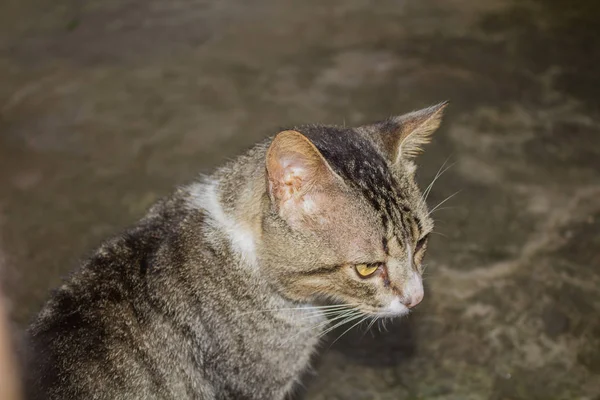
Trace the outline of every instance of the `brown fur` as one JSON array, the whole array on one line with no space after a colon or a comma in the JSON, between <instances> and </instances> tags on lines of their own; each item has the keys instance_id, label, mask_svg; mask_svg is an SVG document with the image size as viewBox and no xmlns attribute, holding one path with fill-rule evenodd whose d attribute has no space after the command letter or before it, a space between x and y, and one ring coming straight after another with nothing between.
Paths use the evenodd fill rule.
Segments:
<instances>
[{"instance_id":1,"label":"brown fur","mask_svg":"<svg viewBox=\"0 0 600 400\"><path fill-rule=\"evenodd\" d=\"M31 355L29 397L55 399L283 399L308 364L311 355L327 326L327 316L341 322L404 314L421 299L420 264L432 223L415 182L412 157L440 122L442 105L360 128L304 126L285 131L260 144L202 181L183 188L157 205L137 225L102 245L53 295L30 328ZM354 266L363 263L379 265L377 271L366 279L358 275Z\"/></svg>"}]
</instances>

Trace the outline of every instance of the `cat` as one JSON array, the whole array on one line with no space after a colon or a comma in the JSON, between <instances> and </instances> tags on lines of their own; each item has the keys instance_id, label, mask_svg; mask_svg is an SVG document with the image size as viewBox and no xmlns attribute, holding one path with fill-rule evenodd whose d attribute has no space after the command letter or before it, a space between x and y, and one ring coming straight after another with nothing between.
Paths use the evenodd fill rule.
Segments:
<instances>
[{"instance_id":1,"label":"cat","mask_svg":"<svg viewBox=\"0 0 600 400\"><path fill-rule=\"evenodd\" d=\"M357 128L311 125L281 131L201 180L177 189L173 195L157 203L136 225L101 245L53 294L28 330L30 356L29 379L26 388L31 399L282 399L292 392L324 333L345 322L357 323L371 318L403 316L423 299L421 262L433 224L414 178L416 168L413 160L440 124L446 102L435 106Z\"/></svg>"}]
</instances>

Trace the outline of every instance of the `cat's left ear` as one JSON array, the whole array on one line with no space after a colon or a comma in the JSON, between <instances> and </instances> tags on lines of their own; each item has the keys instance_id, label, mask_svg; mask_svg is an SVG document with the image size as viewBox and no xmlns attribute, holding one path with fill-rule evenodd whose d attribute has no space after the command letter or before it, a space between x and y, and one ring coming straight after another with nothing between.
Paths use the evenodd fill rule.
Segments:
<instances>
[{"instance_id":1,"label":"cat's left ear","mask_svg":"<svg viewBox=\"0 0 600 400\"><path fill-rule=\"evenodd\" d=\"M342 180L333 171L319 151L310 140L298 131L289 130L281 132L275 136L267 152L266 159L266 165L268 184L268 193L272 202L281 216L293 225L307 217L312 217L322 214L323 207L333 201L333 190L337 182Z\"/></svg>"},{"instance_id":2,"label":"cat's left ear","mask_svg":"<svg viewBox=\"0 0 600 400\"><path fill-rule=\"evenodd\" d=\"M449 102L444 102L434 106L392 118L380 124L378 131L384 146L384 150L392 164L399 164L402 160L410 161L422 152L421 146L430 142L432 133L439 127L442 119L443 111Z\"/></svg>"}]
</instances>

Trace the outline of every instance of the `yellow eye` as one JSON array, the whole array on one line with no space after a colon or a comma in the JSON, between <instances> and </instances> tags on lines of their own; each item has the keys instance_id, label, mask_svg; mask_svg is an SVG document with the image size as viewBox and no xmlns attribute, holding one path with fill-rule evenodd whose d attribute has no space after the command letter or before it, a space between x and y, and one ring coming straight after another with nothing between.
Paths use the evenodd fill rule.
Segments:
<instances>
[{"instance_id":1,"label":"yellow eye","mask_svg":"<svg viewBox=\"0 0 600 400\"><path fill-rule=\"evenodd\" d=\"M362 277L367 277L371 275L378 269L379 265L377 264L357 264L355 267L358 274Z\"/></svg>"}]
</instances>

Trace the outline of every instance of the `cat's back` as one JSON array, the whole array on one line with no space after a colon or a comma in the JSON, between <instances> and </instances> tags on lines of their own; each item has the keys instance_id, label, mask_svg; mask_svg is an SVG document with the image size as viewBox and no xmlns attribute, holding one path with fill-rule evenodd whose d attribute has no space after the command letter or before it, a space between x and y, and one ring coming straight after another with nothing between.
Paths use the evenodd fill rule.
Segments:
<instances>
[{"instance_id":1,"label":"cat's back","mask_svg":"<svg viewBox=\"0 0 600 400\"><path fill-rule=\"evenodd\" d=\"M29 358L27 367L29 399L130 398L159 398L168 378L161 369L160 348L149 348L148 338L155 337L165 313L156 308L160 306L154 303L156 287L149 283L149 279L165 247L178 240L181 222L193 218L181 199L177 195L159 203L138 224L106 242L76 271L54 293L29 329ZM164 348L169 348L168 337L165 337ZM183 340L172 343L183 345Z\"/></svg>"}]
</instances>

